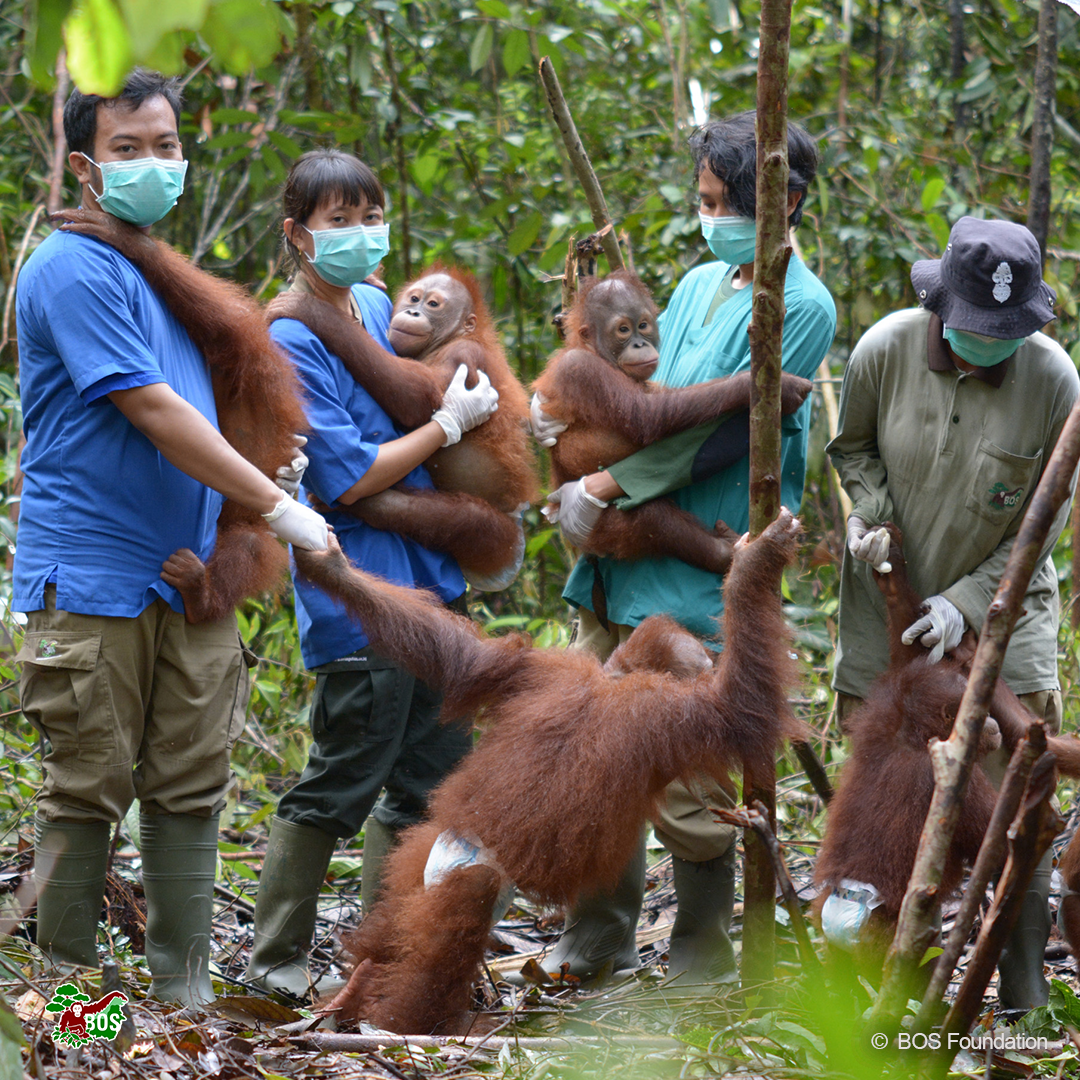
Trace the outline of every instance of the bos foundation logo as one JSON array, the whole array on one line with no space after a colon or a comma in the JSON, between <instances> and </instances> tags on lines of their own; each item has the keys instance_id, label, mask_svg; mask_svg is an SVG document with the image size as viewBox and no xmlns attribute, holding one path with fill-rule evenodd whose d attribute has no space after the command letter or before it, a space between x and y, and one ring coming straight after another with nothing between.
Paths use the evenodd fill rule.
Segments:
<instances>
[{"instance_id":1,"label":"bos foundation logo","mask_svg":"<svg viewBox=\"0 0 1080 1080\"><path fill-rule=\"evenodd\" d=\"M1009 491L1003 483L998 482L989 489L990 498L989 505L1004 509L1012 509L1020 505L1023 492L1022 486Z\"/></svg>"},{"instance_id":2,"label":"bos foundation logo","mask_svg":"<svg viewBox=\"0 0 1080 1080\"><path fill-rule=\"evenodd\" d=\"M110 993L94 1002L74 984L64 984L57 989L52 998L45 1006L46 1011L58 1015L57 1027L53 1033L53 1042L79 1048L97 1039L114 1040L125 1019L123 1007L128 1001L127 996L118 991Z\"/></svg>"}]
</instances>

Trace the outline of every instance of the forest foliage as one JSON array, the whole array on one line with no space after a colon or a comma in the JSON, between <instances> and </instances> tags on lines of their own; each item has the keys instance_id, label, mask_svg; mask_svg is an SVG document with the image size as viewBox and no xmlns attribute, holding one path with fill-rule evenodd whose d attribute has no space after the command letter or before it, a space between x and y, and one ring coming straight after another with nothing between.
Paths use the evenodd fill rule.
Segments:
<instances>
[{"instance_id":1,"label":"forest foliage","mask_svg":"<svg viewBox=\"0 0 1080 1080\"><path fill-rule=\"evenodd\" d=\"M58 49L83 89L107 92L134 61L180 73L186 81L182 137L190 164L186 194L154 231L207 269L236 279L267 300L284 285L288 269L280 241L278 195L290 162L309 147L331 145L353 151L377 169L389 197L391 252L383 268L391 291L435 258L466 265L481 277L510 358L525 383L534 378L558 342L552 325L568 238L593 231L588 210L547 110L535 69L550 55L633 264L662 303L685 272L704 256L686 139L697 123L754 107L759 32L757 6L747 0L316 0L7 0L0 12L0 409L4 422L0 527L10 547L15 543L18 356L13 307L15 271L50 228L44 217L50 196L70 205L78 192L69 172L56 192L55 105ZM788 111L818 138L823 161L797 239L803 256L836 298L839 324L829 363L837 391L845 357L862 332L882 315L915 302L907 272L915 259L939 256L951 225L962 215L1026 219L1039 1L1026 0L794 0ZM271 814L274 788L304 765L306 688L288 599L247 605L240 624L260 655L252 720L236 761L245 794L236 810L242 827ZM1080 19L1063 3L1058 6L1058 59L1047 280L1057 290L1059 318L1050 331L1080 361L1080 215ZM824 566L786 587L808 676L806 700L815 721L830 709L826 680L836 601L828 548L837 551L838 503L824 467L825 410L817 409L805 511L813 537L827 537L813 561ZM526 572L513 590L476 608L491 627L526 626L545 644L566 641L566 616L558 598L569 556L533 511ZM22 820L38 780L29 728L7 725L0 832ZM1076 642L1064 635L1063 674L1077 672ZM7 716L16 710L10 681L0 688ZM10 596L10 568L0 578L0 597ZM1066 578L1068 536L1057 554Z\"/></svg>"}]
</instances>

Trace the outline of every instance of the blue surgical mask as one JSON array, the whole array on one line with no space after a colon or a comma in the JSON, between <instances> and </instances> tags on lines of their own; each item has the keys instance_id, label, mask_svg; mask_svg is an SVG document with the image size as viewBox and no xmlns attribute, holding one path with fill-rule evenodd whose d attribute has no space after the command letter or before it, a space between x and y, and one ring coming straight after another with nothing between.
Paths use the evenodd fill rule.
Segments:
<instances>
[{"instance_id":1,"label":"blue surgical mask","mask_svg":"<svg viewBox=\"0 0 1080 1080\"><path fill-rule=\"evenodd\" d=\"M740 265L752 262L755 256L756 236L756 222L752 219L740 216L712 216L699 212L702 234L709 248L718 259L733 265Z\"/></svg>"},{"instance_id":2,"label":"blue surgical mask","mask_svg":"<svg viewBox=\"0 0 1080 1080\"><path fill-rule=\"evenodd\" d=\"M1014 354L1024 339L999 339L945 327L944 337L955 354L967 362L979 367L992 367Z\"/></svg>"},{"instance_id":3,"label":"blue surgical mask","mask_svg":"<svg viewBox=\"0 0 1080 1080\"><path fill-rule=\"evenodd\" d=\"M103 182L102 193L90 189L96 197L100 208L120 219L140 227L149 226L164 217L175 205L184 188L184 183L188 162L150 157L121 161L109 161L99 164L87 155L82 156L100 169Z\"/></svg>"},{"instance_id":4,"label":"blue surgical mask","mask_svg":"<svg viewBox=\"0 0 1080 1080\"><path fill-rule=\"evenodd\" d=\"M389 225L384 224L375 226L357 226L337 229L307 230L314 237L315 251L314 258L308 257L316 273L328 283L340 287L348 287L362 282L374 272L389 251Z\"/></svg>"}]
</instances>

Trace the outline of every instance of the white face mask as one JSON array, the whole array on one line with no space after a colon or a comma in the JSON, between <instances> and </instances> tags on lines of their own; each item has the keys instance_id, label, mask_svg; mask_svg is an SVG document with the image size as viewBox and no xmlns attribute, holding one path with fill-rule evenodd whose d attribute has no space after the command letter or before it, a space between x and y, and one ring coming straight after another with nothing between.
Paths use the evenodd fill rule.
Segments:
<instances>
[{"instance_id":1,"label":"white face mask","mask_svg":"<svg viewBox=\"0 0 1080 1080\"><path fill-rule=\"evenodd\" d=\"M703 236L713 254L722 261L734 265L742 265L753 261L755 255L756 239L756 221L752 219L736 215L714 216L699 211L699 216Z\"/></svg>"},{"instance_id":2,"label":"white face mask","mask_svg":"<svg viewBox=\"0 0 1080 1080\"><path fill-rule=\"evenodd\" d=\"M103 185L101 194L90 187L102 209L126 222L141 227L151 225L165 216L175 205L183 191L188 162L152 157L98 163L83 152L82 157L101 170Z\"/></svg>"},{"instance_id":3,"label":"white face mask","mask_svg":"<svg viewBox=\"0 0 1080 1080\"><path fill-rule=\"evenodd\" d=\"M340 287L348 287L362 282L374 272L389 250L389 224L371 226L359 225L345 228L312 230L302 225L314 238L315 256L308 258L317 274L330 284Z\"/></svg>"}]
</instances>

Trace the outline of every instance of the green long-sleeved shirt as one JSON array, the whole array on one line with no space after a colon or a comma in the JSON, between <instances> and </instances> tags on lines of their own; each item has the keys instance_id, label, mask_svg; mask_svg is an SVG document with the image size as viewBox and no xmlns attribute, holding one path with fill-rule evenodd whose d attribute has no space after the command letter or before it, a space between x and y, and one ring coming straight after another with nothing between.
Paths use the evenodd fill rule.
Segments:
<instances>
[{"instance_id":1,"label":"green long-sleeved shirt","mask_svg":"<svg viewBox=\"0 0 1080 1080\"><path fill-rule=\"evenodd\" d=\"M886 317L866 332L849 359L842 390L838 434L826 448L853 503L853 513L872 526L893 520L903 532L905 554L913 586L921 596L944 595L980 631L1032 495L1080 389L1076 368L1061 346L1039 332L1027 338L1012 357L997 366L967 376L956 369L943 345L941 320L924 309L910 309ZM889 661L884 601L867 564L845 553L841 579L839 633L834 688L862 698ZM1049 555L1068 517L1068 504L1057 515L1036 568L1003 667L1004 680L1018 695L1057 687L1056 641L1059 605L1056 575Z\"/></svg>"}]
</instances>

